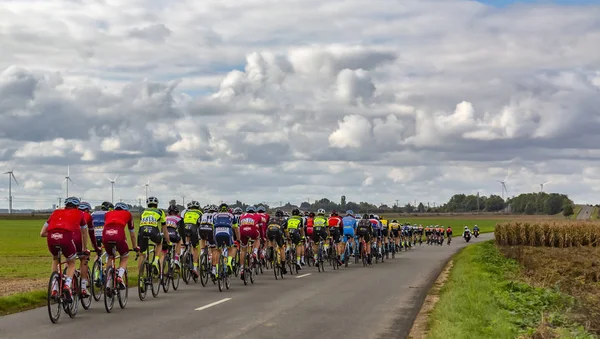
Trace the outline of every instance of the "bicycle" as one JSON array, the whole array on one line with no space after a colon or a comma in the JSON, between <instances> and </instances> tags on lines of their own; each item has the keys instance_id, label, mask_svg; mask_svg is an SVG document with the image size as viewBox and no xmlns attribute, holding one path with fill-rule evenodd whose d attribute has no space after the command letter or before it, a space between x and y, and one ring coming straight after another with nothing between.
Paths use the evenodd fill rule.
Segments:
<instances>
[{"instance_id":1,"label":"bicycle","mask_svg":"<svg viewBox=\"0 0 600 339\"><path fill-rule=\"evenodd\" d=\"M54 248L58 250L58 270L51 273L50 279L48 285L47 304L49 317L52 323L57 323L61 314L61 310L64 310L71 318L75 317L77 310L77 295L75 294L69 296L68 292L63 287L66 279L62 268L63 264L62 259L62 251L60 246L54 246ZM56 286L56 295L52 296ZM78 284L74 279L72 284ZM54 308L54 303L56 303L56 308Z\"/></svg>"},{"instance_id":2,"label":"bicycle","mask_svg":"<svg viewBox=\"0 0 600 339\"><path fill-rule=\"evenodd\" d=\"M210 257L208 243L202 250L200 254L199 261L199 265L198 265L200 281L204 288L208 282L209 276L211 275L211 271L212 267ZM216 282L212 279L214 284ZM196 280L198 278L193 278Z\"/></svg>"},{"instance_id":3,"label":"bicycle","mask_svg":"<svg viewBox=\"0 0 600 339\"><path fill-rule=\"evenodd\" d=\"M307 238L304 242L305 248L305 252L306 264L309 266L314 266L316 265L314 257L314 251L312 245L312 240Z\"/></svg>"},{"instance_id":4,"label":"bicycle","mask_svg":"<svg viewBox=\"0 0 600 339\"><path fill-rule=\"evenodd\" d=\"M286 262L289 268L289 272L291 276L298 273L296 259L297 259L296 254L296 246L291 242L291 238L288 237L287 240L288 245L285 252L286 256Z\"/></svg>"},{"instance_id":5,"label":"bicycle","mask_svg":"<svg viewBox=\"0 0 600 339\"><path fill-rule=\"evenodd\" d=\"M192 280L197 283L198 278L193 273L194 266L193 253L193 247L189 241L184 244L184 250L180 257L180 261L181 277L185 284L188 285Z\"/></svg>"},{"instance_id":6,"label":"bicycle","mask_svg":"<svg viewBox=\"0 0 600 339\"><path fill-rule=\"evenodd\" d=\"M318 246L317 261L316 265L317 265L319 273L320 272L324 272L324 263L325 255L324 244L324 240L321 238L320 238Z\"/></svg>"},{"instance_id":7,"label":"bicycle","mask_svg":"<svg viewBox=\"0 0 600 339\"><path fill-rule=\"evenodd\" d=\"M156 259L156 252L155 254L156 245L150 242L145 252L145 258L141 266L141 267L138 279L138 295L141 301L144 301L147 295L147 287L150 286L152 295L155 299L158 295L160 290L160 280L161 282L160 273L160 260L157 264L157 266L154 265L154 259ZM150 256L152 253L152 260L150 260Z\"/></svg>"},{"instance_id":8,"label":"bicycle","mask_svg":"<svg viewBox=\"0 0 600 339\"><path fill-rule=\"evenodd\" d=\"M332 266L334 270L340 269L339 268L337 249L337 244L332 237L328 238L330 245L328 259L329 257L330 266Z\"/></svg>"},{"instance_id":9,"label":"bicycle","mask_svg":"<svg viewBox=\"0 0 600 339\"><path fill-rule=\"evenodd\" d=\"M366 242L363 237L359 237L359 244L358 248L359 250L359 255L362 261L363 265L363 267L366 267L368 264L368 256L366 252L367 246Z\"/></svg>"},{"instance_id":10,"label":"bicycle","mask_svg":"<svg viewBox=\"0 0 600 339\"><path fill-rule=\"evenodd\" d=\"M90 283L91 293L95 301L100 301L104 287L105 281L105 272L108 256L106 252L104 252L96 258L92 266L91 275L92 278Z\"/></svg>"},{"instance_id":11,"label":"bicycle","mask_svg":"<svg viewBox=\"0 0 600 339\"><path fill-rule=\"evenodd\" d=\"M74 275L74 280L76 280L76 285L75 283L76 289L75 293L76 292L83 308L87 310L90 308L92 300L92 296L88 294L87 296L83 296L83 291L81 288L82 284L81 283L81 274L80 269L76 269ZM87 272L88 280L90 276L91 278L91 272L88 266L87 270ZM89 250L85 255L89 256Z\"/></svg>"},{"instance_id":12,"label":"bicycle","mask_svg":"<svg viewBox=\"0 0 600 339\"><path fill-rule=\"evenodd\" d=\"M105 310L109 313L111 312L114 305L115 294L116 295L121 309L124 309L128 300L128 271L126 269L122 278L125 287L120 286L117 280L117 269L114 268L115 266L116 259L120 259L120 256L116 256L116 246L114 246L112 253L113 259L107 264L107 268L105 274L106 278L103 287L104 300ZM138 252L135 259L137 261L139 254ZM108 244L115 244L117 243L112 241ZM133 252L136 250L129 250L129 252Z\"/></svg>"},{"instance_id":13,"label":"bicycle","mask_svg":"<svg viewBox=\"0 0 600 339\"><path fill-rule=\"evenodd\" d=\"M224 242L220 248L221 254L219 258L218 265L217 275L216 279L218 284L218 288L221 293L223 290L223 284L228 291L230 288L230 281L228 269L226 259L228 255L228 248Z\"/></svg>"},{"instance_id":14,"label":"bicycle","mask_svg":"<svg viewBox=\"0 0 600 339\"><path fill-rule=\"evenodd\" d=\"M350 239L350 237L349 237L345 240L344 257L344 263L345 267L348 267L349 263L349 259L350 255L351 252L350 247L351 246L349 241Z\"/></svg>"},{"instance_id":15,"label":"bicycle","mask_svg":"<svg viewBox=\"0 0 600 339\"><path fill-rule=\"evenodd\" d=\"M164 292L167 293L171 285L172 285L174 291L178 290L180 279L180 273L181 271L180 264L174 262L175 244L170 245L172 246L168 246L167 252L165 255L163 266L163 272L161 282L162 287Z\"/></svg>"},{"instance_id":16,"label":"bicycle","mask_svg":"<svg viewBox=\"0 0 600 339\"><path fill-rule=\"evenodd\" d=\"M281 260L280 247L278 244L276 248L272 246L269 247L269 256L271 260L271 264L273 268L274 273L276 280L278 280L280 276L282 280L283 278L283 273ZM282 264L285 265L285 263Z\"/></svg>"}]
</instances>

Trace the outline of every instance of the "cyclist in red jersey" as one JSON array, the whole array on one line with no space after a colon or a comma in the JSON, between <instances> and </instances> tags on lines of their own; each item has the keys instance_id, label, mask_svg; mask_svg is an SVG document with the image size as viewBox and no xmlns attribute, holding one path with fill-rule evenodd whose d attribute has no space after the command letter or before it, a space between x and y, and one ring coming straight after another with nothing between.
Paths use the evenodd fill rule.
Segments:
<instances>
[{"instance_id":1,"label":"cyclist in red jersey","mask_svg":"<svg viewBox=\"0 0 600 339\"><path fill-rule=\"evenodd\" d=\"M240 277L243 281L244 264L247 247L249 239L255 239L254 245L253 252L254 257L256 258L260 244L259 237L260 236L258 226L260 222L261 217L255 213L256 208L253 206L248 206L245 213L241 215L239 219L240 239L241 248L240 252L241 270Z\"/></svg>"},{"instance_id":2,"label":"cyclist in red jersey","mask_svg":"<svg viewBox=\"0 0 600 339\"><path fill-rule=\"evenodd\" d=\"M60 250L66 258L67 264L67 269L65 283L63 288L70 300L72 300L71 289L72 280L76 267L75 259L77 258L77 249L75 243L75 236L79 237L78 241L84 245L83 234L87 234L87 232L81 232L80 228L87 228L82 212L77 208L80 202L78 198L70 197L65 200L65 208L56 210L50 216L42 228L40 235L42 237L47 237L47 242L48 248L53 257L52 268L53 273L58 271L58 250L55 246L60 248ZM53 298L58 293L58 286L53 286L52 294Z\"/></svg>"},{"instance_id":3,"label":"cyclist in red jersey","mask_svg":"<svg viewBox=\"0 0 600 339\"><path fill-rule=\"evenodd\" d=\"M262 260L264 257L264 246L266 242L266 238L267 226L270 220L270 216L266 212L266 208L261 205L257 207L257 214L258 214L260 218L259 229L261 240L261 249L260 256Z\"/></svg>"},{"instance_id":4,"label":"cyclist in red jersey","mask_svg":"<svg viewBox=\"0 0 600 339\"><path fill-rule=\"evenodd\" d=\"M92 206L87 202L80 202L78 209L82 211L83 217L86 223L88 231L88 236L96 253L100 254L102 249L98 248L96 238L94 232L93 219L90 213ZM88 273L89 254L87 254L80 259L80 270L82 279L81 280L82 294L87 297L88 294L87 287L87 283L89 278Z\"/></svg>"},{"instance_id":5,"label":"cyclist in red jersey","mask_svg":"<svg viewBox=\"0 0 600 339\"><path fill-rule=\"evenodd\" d=\"M341 240L341 234L343 234L343 227L342 218L338 215L337 211L333 210L329 219L328 220L328 225L330 234L334 241L337 245L338 261L339 265L342 265L339 254L343 252L345 244Z\"/></svg>"},{"instance_id":6,"label":"cyclist in red jersey","mask_svg":"<svg viewBox=\"0 0 600 339\"><path fill-rule=\"evenodd\" d=\"M123 279L123 275L127 267L129 252L125 231L125 227L128 227L132 246L138 253L140 249L137 245L137 238L135 234L135 230L132 215L127 204L120 202L115 204L114 210L107 212L105 216L105 225L103 229L102 239L107 253L110 259L113 259L113 246L120 255L117 281L122 288L126 287ZM116 244L109 243L111 242L116 242Z\"/></svg>"}]
</instances>

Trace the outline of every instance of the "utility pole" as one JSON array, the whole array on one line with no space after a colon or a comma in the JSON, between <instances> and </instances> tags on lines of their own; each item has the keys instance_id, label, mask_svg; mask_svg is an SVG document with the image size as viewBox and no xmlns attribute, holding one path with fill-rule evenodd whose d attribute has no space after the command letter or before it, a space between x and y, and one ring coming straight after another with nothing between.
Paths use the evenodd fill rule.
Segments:
<instances>
[{"instance_id":1,"label":"utility pole","mask_svg":"<svg viewBox=\"0 0 600 339\"><path fill-rule=\"evenodd\" d=\"M58 197L58 208L60 208L62 199L60 198L62 197Z\"/></svg>"},{"instance_id":2,"label":"utility pole","mask_svg":"<svg viewBox=\"0 0 600 339\"><path fill-rule=\"evenodd\" d=\"M396 207L399 208L399 200L398 199L394 200L396 201Z\"/></svg>"},{"instance_id":3,"label":"utility pole","mask_svg":"<svg viewBox=\"0 0 600 339\"><path fill-rule=\"evenodd\" d=\"M185 209L185 195L182 195L182 205Z\"/></svg>"}]
</instances>

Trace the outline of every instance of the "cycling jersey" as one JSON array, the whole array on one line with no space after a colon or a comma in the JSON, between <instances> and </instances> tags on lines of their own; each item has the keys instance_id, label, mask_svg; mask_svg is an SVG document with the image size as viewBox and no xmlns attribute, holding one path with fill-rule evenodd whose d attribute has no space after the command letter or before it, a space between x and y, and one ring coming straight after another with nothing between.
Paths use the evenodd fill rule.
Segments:
<instances>
[{"instance_id":1,"label":"cycling jersey","mask_svg":"<svg viewBox=\"0 0 600 339\"><path fill-rule=\"evenodd\" d=\"M94 233L97 240L101 240L103 228L105 223L105 214L109 211L94 211L91 215L94 229Z\"/></svg>"},{"instance_id":2,"label":"cycling jersey","mask_svg":"<svg viewBox=\"0 0 600 339\"><path fill-rule=\"evenodd\" d=\"M255 213L245 213L240 216L239 224L240 232L240 241L242 246L246 246L250 238L256 240L260 235L259 231L258 226L260 222L260 216Z\"/></svg>"},{"instance_id":3,"label":"cycling jersey","mask_svg":"<svg viewBox=\"0 0 600 339\"><path fill-rule=\"evenodd\" d=\"M132 216L129 211L121 210L113 210L105 214L105 228L119 227L123 229L127 226L129 230L134 230L134 225Z\"/></svg>"},{"instance_id":4,"label":"cycling jersey","mask_svg":"<svg viewBox=\"0 0 600 339\"><path fill-rule=\"evenodd\" d=\"M233 234L232 230L234 219L234 215L228 212L217 212L212 217L212 221L214 226L215 234L215 240L218 245L233 246Z\"/></svg>"},{"instance_id":5,"label":"cycling jersey","mask_svg":"<svg viewBox=\"0 0 600 339\"><path fill-rule=\"evenodd\" d=\"M213 216L215 213L208 212L201 215L200 225L213 225Z\"/></svg>"},{"instance_id":6,"label":"cycling jersey","mask_svg":"<svg viewBox=\"0 0 600 339\"><path fill-rule=\"evenodd\" d=\"M166 216L164 211L160 209L156 208L149 208L145 210L141 213L140 227L158 227L166 224Z\"/></svg>"},{"instance_id":7,"label":"cycling jersey","mask_svg":"<svg viewBox=\"0 0 600 339\"><path fill-rule=\"evenodd\" d=\"M303 227L303 220L301 217L297 216L291 216L287 221L287 223L286 228L291 232L300 228Z\"/></svg>"},{"instance_id":8,"label":"cycling jersey","mask_svg":"<svg viewBox=\"0 0 600 339\"><path fill-rule=\"evenodd\" d=\"M390 223L389 226L392 230L396 230L401 226L397 223Z\"/></svg>"},{"instance_id":9,"label":"cycling jersey","mask_svg":"<svg viewBox=\"0 0 600 339\"><path fill-rule=\"evenodd\" d=\"M81 237L80 229L87 227L87 225L83 215L83 212L75 208L65 208L56 210L51 214L47 221L48 226L47 229L48 232L55 231L64 231L73 232L76 236L78 233Z\"/></svg>"},{"instance_id":10,"label":"cycling jersey","mask_svg":"<svg viewBox=\"0 0 600 339\"><path fill-rule=\"evenodd\" d=\"M316 229L320 229L326 227L328 221L326 217L322 216L316 216L313 220L313 227Z\"/></svg>"}]
</instances>

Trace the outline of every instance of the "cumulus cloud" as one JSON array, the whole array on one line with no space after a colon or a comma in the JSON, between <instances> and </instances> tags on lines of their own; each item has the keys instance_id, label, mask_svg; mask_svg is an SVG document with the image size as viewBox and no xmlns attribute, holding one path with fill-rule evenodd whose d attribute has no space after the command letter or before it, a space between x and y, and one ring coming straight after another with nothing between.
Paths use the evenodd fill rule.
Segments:
<instances>
[{"instance_id":1,"label":"cumulus cloud","mask_svg":"<svg viewBox=\"0 0 600 339\"><path fill-rule=\"evenodd\" d=\"M595 203L600 175L593 167L600 160L597 109L600 105L600 29L596 26L600 6L529 4L497 8L473 1L451 0L404 1L402 7L392 0L323 2L308 0L299 3L209 2L182 1L149 5L138 1L101 3L61 1L39 3L9 2L0 7L0 167L13 169L24 187L15 187L15 207L47 207L65 193L62 184L68 163L77 182L74 193L96 202L107 199L110 189L104 176L120 174L116 196L132 203L145 196L144 182L151 181L151 193L165 200L195 197L202 201L266 200L299 202L328 195L332 199L344 194L351 200L392 203L418 200L443 202L456 192L500 193L495 181L511 169L510 194L535 190L540 182L553 181L547 188L569 194L578 201Z\"/></svg>"}]
</instances>

